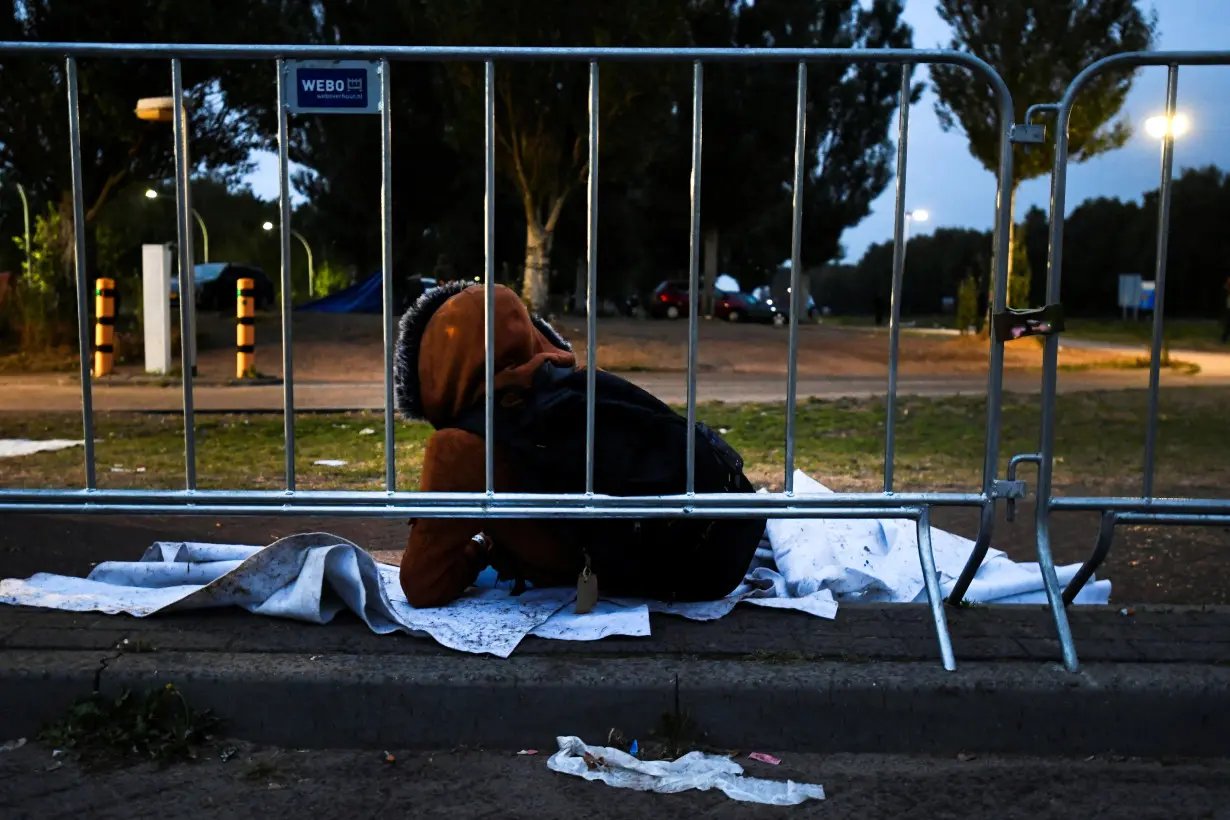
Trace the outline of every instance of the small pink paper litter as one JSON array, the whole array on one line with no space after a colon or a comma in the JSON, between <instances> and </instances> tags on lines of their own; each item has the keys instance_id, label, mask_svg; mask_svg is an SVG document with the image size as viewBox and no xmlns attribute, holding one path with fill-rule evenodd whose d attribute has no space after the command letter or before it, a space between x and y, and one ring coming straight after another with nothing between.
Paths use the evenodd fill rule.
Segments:
<instances>
[{"instance_id":1,"label":"small pink paper litter","mask_svg":"<svg viewBox=\"0 0 1230 820\"><path fill-rule=\"evenodd\" d=\"M777 758L767 754L756 752L748 754L749 759L759 761L771 765L779 765L781 761Z\"/></svg>"}]
</instances>

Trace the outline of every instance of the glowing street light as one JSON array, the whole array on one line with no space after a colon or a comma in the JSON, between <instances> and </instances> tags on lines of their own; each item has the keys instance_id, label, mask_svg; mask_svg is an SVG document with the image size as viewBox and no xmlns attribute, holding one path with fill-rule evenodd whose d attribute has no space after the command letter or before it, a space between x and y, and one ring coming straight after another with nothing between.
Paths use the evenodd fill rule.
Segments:
<instances>
[{"instance_id":1,"label":"glowing street light","mask_svg":"<svg viewBox=\"0 0 1230 820\"><path fill-rule=\"evenodd\" d=\"M1171 121L1164 114L1148 118L1145 123L1146 132L1155 139L1162 139L1168 135L1176 138L1186 133L1189 129L1189 121L1186 115L1177 112Z\"/></svg>"},{"instance_id":2,"label":"glowing street light","mask_svg":"<svg viewBox=\"0 0 1230 820\"><path fill-rule=\"evenodd\" d=\"M209 235L204 221L200 213L194 207L190 209L201 230L203 241L203 262L207 264L210 260L209 249ZM144 196L148 199L155 200L159 198L159 192L153 188L149 188L144 192Z\"/></svg>"},{"instance_id":3,"label":"glowing street light","mask_svg":"<svg viewBox=\"0 0 1230 820\"><path fill-rule=\"evenodd\" d=\"M916 209L905 214L907 220L911 220L922 223L929 221L929 212L924 209Z\"/></svg>"},{"instance_id":4,"label":"glowing street light","mask_svg":"<svg viewBox=\"0 0 1230 820\"><path fill-rule=\"evenodd\" d=\"M290 233L302 243L307 255L309 286L309 296L314 295L314 271L312 251L309 244L302 234L291 227ZM265 221L262 225L262 229L267 232L273 231L275 226L271 221Z\"/></svg>"}]
</instances>

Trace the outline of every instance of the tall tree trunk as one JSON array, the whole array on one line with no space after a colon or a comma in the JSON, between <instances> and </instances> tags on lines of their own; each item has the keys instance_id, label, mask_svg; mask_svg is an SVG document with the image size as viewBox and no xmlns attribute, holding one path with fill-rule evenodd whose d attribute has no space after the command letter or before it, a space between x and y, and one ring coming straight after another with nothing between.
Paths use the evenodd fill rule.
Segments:
<instances>
[{"instance_id":1,"label":"tall tree trunk","mask_svg":"<svg viewBox=\"0 0 1230 820\"><path fill-rule=\"evenodd\" d=\"M703 239L704 243L703 263L704 269L703 292L703 315L712 317L715 301L716 280L718 276L719 261L720 231L716 228L711 227L705 230Z\"/></svg>"},{"instance_id":2,"label":"tall tree trunk","mask_svg":"<svg viewBox=\"0 0 1230 820\"><path fill-rule=\"evenodd\" d=\"M527 219L526 254L522 298L534 313L544 313L547 306L549 289L549 262L553 233L531 219Z\"/></svg>"},{"instance_id":3,"label":"tall tree trunk","mask_svg":"<svg viewBox=\"0 0 1230 820\"><path fill-rule=\"evenodd\" d=\"M1010 233L1009 284L1007 296L1007 303L1010 308L1022 309L1030 306L1030 295L1032 272L1026 245L1027 235L1024 223L1018 231L1014 221ZM1016 188L1012 190L1011 203L1015 204Z\"/></svg>"},{"instance_id":4,"label":"tall tree trunk","mask_svg":"<svg viewBox=\"0 0 1230 820\"><path fill-rule=\"evenodd\" d=\"M1007 288L1005 296L1009 297L1012 292L1015 246L1015 202L1017 191L1017 182L1011 182L1008 194L1009 223L1008 232L1007 275L1006 280ZM992 332L992 321L994 314L996 279L994 265L998 263L998 258L993 254L994 263L988 283L985 328L988 335ZM1010 303L1006 297L1006 305Z\"/></svg>"},{"instance_id":5,"label":"tall tree trunk","mask_svg":"<svg viewBox=\"0 0 1230 820\"><path fill-rule=\"evenodd\" d=\"M578 259L576 265L573 301L573 312L579 315L585 315L587 311L588 267L585 259Z\"/></svg>"}]
</instances>

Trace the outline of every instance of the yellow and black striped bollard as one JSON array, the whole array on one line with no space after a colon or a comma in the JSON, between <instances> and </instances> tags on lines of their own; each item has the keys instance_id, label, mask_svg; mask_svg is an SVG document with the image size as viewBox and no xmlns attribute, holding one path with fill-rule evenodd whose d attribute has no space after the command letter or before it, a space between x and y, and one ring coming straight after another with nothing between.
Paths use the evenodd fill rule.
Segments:
<instances>
[{"instance_id":1,"label":"yellow and black striped bollard","mask_svg":"<svg viewBox=\"0 0 1230 820\"><path fill-rule=\"evenodd\" d=\"M115 282L112 278L96 278L95 303L95 313L96 317L94 362L93 375L97 377L112 375L114 360Z\"/></svg>"},{"instance_id":2,"label":"yellow and black striped bollard","mask_svg":"<svg viewBox=\"0 0 1230 820\"><path fill-rule=\"evenodd\" d=\"M242 278L237 280L237 319L236 342L236 378L241 379L255 376L255 281L251 278Z\"/></svg>"}]
</instances>

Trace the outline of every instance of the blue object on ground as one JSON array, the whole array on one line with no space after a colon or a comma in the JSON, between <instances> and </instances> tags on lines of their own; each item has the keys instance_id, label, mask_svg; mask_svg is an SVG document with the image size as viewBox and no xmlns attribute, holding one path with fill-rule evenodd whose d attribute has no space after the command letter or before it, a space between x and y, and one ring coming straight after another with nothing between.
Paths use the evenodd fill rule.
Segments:
<instances>
[{"instance_id":1,"label":"blue object on ground","mask_svg":"<svg viewBox=\"0 0 1230 820\"><path fill-rule=\"evenodd\" d=\"M347 313L382 313L383 299L382 274L378 271L363 281L337 292L301 306L297 310L302 311L340 314Z\"/></svg>"}]
</instances>

